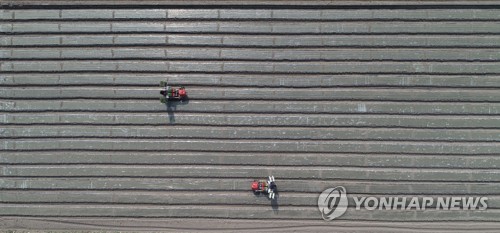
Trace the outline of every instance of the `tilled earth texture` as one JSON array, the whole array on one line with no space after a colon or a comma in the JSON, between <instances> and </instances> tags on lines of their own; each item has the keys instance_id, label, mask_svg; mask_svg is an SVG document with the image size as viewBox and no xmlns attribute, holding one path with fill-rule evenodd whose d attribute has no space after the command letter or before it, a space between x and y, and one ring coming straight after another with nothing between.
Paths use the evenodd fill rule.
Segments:
<instances>
[{"instance_id":1,"label":"tilled earth texture","mask_svg":"<svg viewBox=\"0 0 500 233\"><path fill-rule=\"evenodd\" d=\"M15 1L1 0L0 22L0 229L23 230L201 231L316 232L466 231L499 232L500 225L500 3L493 1L253 1ZM488 210L356 210L353 197L488 197ZM324 189L343 185L347 191L349 207L344 215L330 222L324 221L317 206L318 196ZM264 179L275 175L279 191L276 201L252 194L250 183L255 179ZM189 98L182 102L159 103L159 81L168 81L170 85L186 87Z\"/></svg>"}]
</instances>

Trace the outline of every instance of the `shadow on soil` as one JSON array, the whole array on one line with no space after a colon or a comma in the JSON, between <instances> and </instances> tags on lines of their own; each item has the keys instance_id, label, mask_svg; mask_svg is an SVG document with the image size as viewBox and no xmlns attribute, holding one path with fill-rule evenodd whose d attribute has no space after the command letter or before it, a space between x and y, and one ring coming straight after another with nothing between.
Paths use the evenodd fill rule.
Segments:
<instances>
[{"instance_id":1,"label":"shadow on soil","mask_svg":"<svg viewBox=\"0 0 500 233\"><path fill-rule=\"evenodd\" d=\"M184 100L180 101L169 101L165 103L166 109L168 116L169 120L169 124L175 124L175 113L177 106L181 105L185 105L189 103L189 97L186 97Z\"/></svg>"},{"instance_id":2,"label":"shadow on soil","mask_svg":"<svg viewBox=\"0 0 500 233\"><path fill-rule=\"evenodd\" d=\"M271 200L271 204L274 214L278 214L279 212L279 206L278 202L279 198L279 193L277 189L275 192L275 198Z\"/></svg>"},{"instance_id":3,"label":"shadow on soil","mask_svg":"<svg viewBox=\"0 0 500 233\"><path fill-rule=\"evenodd\" d=\"M257 197L266 198L270 200L271 202L271 206L274 213L274 214L278 214L279 212L279 202L278 204L279 197L279 193L277 189L275 192L275 198L273 199L269 199L268 195L261 193L252 193Z\"/></svg>"}]
</instances>

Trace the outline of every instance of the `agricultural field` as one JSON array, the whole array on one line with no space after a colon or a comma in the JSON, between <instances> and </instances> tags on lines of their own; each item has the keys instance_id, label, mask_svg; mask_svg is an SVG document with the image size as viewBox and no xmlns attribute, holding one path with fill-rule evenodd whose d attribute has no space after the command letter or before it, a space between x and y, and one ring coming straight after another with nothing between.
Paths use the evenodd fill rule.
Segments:
<instances>
[{"instance_id":1,"label":"agricultural field","mask_svg":"<svg viewBox=\"0 0 500 233\"><path fill-rule=\"evenodd\" d=\"M423 2L372 1L372 5L353 1L338 1L330 5L318 0L310 3L296 1L271 3L264 1L202 4L173 1L117 2L102 5L102 1L49 1L43 6L27 0L25 4L3 1L0 23L0 228L4 229L178 231L378 231L382 232L406 230L432 231L445 230L498 231L500 224L500 8L499 2L460 4L436 1ZM488 210L356 210L352 197L484 196L488 198ZM324 221L318 207L318 196L323 190L337 186L346 187L350 206L343 216L330 222ZM254 179L265 179L271 175L275 176L279 192L275 200L253 194L249 186ZM188 100L160 103L160 81L187 88Z\"/></svg>"}]
</instances>

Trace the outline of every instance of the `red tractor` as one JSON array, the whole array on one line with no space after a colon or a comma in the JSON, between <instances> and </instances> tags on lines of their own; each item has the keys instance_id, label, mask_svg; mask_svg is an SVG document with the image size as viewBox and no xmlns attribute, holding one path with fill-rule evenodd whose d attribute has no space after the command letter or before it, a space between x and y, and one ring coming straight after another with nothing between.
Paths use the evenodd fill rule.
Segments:
<instances>
[{"instance_id":1,"label":"red tractor","mask_svg":"<svg viewBox=\"0 0 500 233\"><path fill-rule=\"evenodd\" d=\"M187 98L187 93L184 87L175 88L168 85L167 83L162 81L161 83L160 81L160 87L164 88L160 92L161 95L160 100L163 104L169 101L182 101Z\"/></svg>"},{"instance_id":2,"label":"red tractor","mask_svg":"<svg viewBox=\"0 0 500 233\"><path fill-rule=\"evenodd\" d=\"M251 187L255 195L256 194L260 194L264 193L269 195L267 196L271 199L273 199L275 198L275 194L277 190L277 185L276 187L274 176L269 176L267 181L265 180L254 180L252 183Z\"/></svg>"}]
</instances>

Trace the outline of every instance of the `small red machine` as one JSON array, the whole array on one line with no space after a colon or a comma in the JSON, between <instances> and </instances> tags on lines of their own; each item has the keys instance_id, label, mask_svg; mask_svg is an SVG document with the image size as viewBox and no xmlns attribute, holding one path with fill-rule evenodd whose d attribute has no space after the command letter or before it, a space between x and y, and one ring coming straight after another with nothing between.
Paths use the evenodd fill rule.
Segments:
<instances>
[{"instance_id":1,"label":"small red machine","mask_svg":"<svg viewBox=\"0 0 500 233\"><path fill-rule=\"evenodd\" d=\"M260 194L264 193L269 195L267 196L271 199L273 199L275 198L275 194L277 190L277 185L276 187L274 176L269 176L267 181L265 180L254 180L251 185L251 187L254 193L256 194Z\"/></svg>"},{"instance_id":2,"label":"small red machine","mask_svg":"<svg viewBox=\"0 0 500 233\"><path fill-rule=\"evenodd\" d=\"M177 88L169 86L167 83L162 81L161 83L160 81L160 87L164 88L160 91L161 96L162 95L159 100L163 103L165 103L169 101L182 101L187 98L187 93L184 87L180 86L182 87Z\"/></svg>"}]
</instances>

